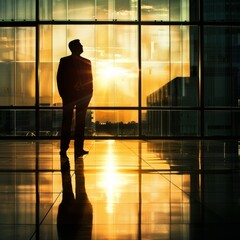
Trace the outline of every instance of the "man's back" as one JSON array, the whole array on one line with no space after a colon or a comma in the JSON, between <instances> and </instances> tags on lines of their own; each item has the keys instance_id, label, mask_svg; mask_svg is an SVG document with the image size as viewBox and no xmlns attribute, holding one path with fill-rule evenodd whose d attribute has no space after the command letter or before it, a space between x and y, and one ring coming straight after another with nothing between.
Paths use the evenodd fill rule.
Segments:
<instances>
[{"instance_id":1,"label":"man's back","mask_svg":"<svg viewBox=\"0 0 240 240\"><path fill-rule=\"evenodd\" d=\"M87 59L80 56L77 56L72 55L61 58L58 70L57 77L58 89L60 94L63 99L75 100L79 98L80 97L92 94L92 75L91 64L90 60Z\"/></svg>"}]
</instances>

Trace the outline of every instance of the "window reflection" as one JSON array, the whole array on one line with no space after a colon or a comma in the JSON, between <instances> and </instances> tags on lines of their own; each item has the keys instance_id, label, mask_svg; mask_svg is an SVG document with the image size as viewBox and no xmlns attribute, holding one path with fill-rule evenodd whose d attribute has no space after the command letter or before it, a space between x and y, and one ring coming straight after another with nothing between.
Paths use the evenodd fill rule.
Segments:
<instances>
[{"instance_id":1,"label":"window reflection","mask_svg":"<svg viewBox=\"0 0 240 240\"><path fill-rule=\"evenodd\" d=\"M160 1L156 0L142 0L141 2L141 6L142 20L161 21L189 21L189 0L177 0L173 1L169 0L164 0Z\"/></svg>"},{"instance_id":2,"label":"window reflection","mask_svg":"<svg viewBox=\"0 0 240 240\"><path fill-rule=\"evenodd\" d=\"M93 19L100 20L137 20L137 0L123 0L119 1L115 0L97 0L99 1L91 0L80 1L78 0L60 0L62 1L54 0L40 0L40 18L43 20L95 20Z\"/></svg>"}]
</instances>

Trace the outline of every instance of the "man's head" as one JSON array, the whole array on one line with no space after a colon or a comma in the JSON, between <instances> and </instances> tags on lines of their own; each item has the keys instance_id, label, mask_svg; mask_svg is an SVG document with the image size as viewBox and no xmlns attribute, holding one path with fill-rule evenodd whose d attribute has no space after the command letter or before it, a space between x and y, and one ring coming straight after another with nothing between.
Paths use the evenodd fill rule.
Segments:
<instances>
[{"instance_id":1,"label":"man's head","mask_svg":"<svg viewBox=\"0 0 240 240\"><path fill-rule=\"evenodd\" d=\"M71 50L72 54L79 55L83 52L83 48L82 44L81 44L79 39L75 39L75 40L70 41L68 45L70 50Z\"/></svg>"}]
</instances>

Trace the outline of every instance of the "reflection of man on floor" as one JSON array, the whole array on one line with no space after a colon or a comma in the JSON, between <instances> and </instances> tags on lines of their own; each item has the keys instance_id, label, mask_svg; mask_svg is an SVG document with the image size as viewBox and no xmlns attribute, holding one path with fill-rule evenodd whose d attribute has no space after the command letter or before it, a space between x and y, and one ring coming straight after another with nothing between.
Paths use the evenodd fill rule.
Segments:
<instances>
[{"instance_id":1,"label":"reflection of man on floor","mask_svg":"<svg viewBox=\"0 0 240 240\"><path fill-rule=\"evenodd\" d=\"M85 179L83 169L83 160L84 159L80 158L75 161L75 176L71 176L70 172L70 168L69 161L62 162L61 170L62 174L63 197L58 209L57 221L57 225L58 235L60 240L73 240L77 239L88 240L92 239L92 227L93 213L92 206L87 196L85 188ZM76 178L76 197L74 197L72 186L71 177Z\"/></svg>"},{"instance_id":2,"label":"reflection of man on floor","mask_svg":"<svg viewBox=\"0 0 240 240\"><path fill-rule=\"evenodd\" d=\"M71 127L73 116L73 110L76 105L76 115L75 134L74 149L75 153L75 157L78 157L88 153L88 152L83 149L84 141L84 137L85 119L88 106L92 96L93 90L92 75L91 62L87 59L80 56L83 52L83 47L79 40L77 39L69 42L69 49L71 50L72 54L68 56L61 58L58 69L57 76L57 81L59 93L62 99L63 103L63 114L61 134L60 153L61 157L67 157L67 150L68 150L71 137Z\"/></svg>"}]
</instances>

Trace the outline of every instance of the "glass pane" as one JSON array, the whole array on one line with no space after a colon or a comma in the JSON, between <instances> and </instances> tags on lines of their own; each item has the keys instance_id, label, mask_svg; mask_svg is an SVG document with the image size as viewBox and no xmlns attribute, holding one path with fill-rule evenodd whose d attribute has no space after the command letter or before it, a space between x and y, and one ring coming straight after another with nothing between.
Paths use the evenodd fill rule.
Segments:
<instances>
[{"instance_id":1,"label":"glass pane","mask_svg":"<svg viewBox=\"0 0 240 240\"><path fill-rule=\"evenodd\" d=\"M175 26L171 27L167 26L143 26L142 29L142 102L143 106L197 106L198 104L198 35L196 27L181 26Z\"/></svg>"},{"instance_id":2,"label":"glass pane","mask_svg":"<svg viewBox=\"0 0 240 240\"><path fill-rule=\"evenodd\" d=\"M138 4L136 0L123 0L119 1L115 0L100 0L96 2L96 19L99 20L137 20L137 4Z\"/></svg>"},{"instance_id":3,"label":"glass pane","mask_svg":"<svg viewBox=\"0 0 240 240\"><path fill-rule=\"evenodd\" d=\"M15 106L17 105L22 106L35 105L35 38L35 28L27 27L21 27L15 28L5 27L0 29L0 37L2 40L0 44L0 70L1 74L0 89L0 99L1 105L7 106L11 105Z\"/></svg>"},{"instance_id":4,"label":"glass pane","mask_svg":"<svg viewBox=\"0 0 240 240\"><path fill-rule=\"evenodd\" d=\"M138 122L137 120L138 116L138 112L133 110L92 110L88 109L86 117L85 136L138 136ZM61 132L62 110L60 109L42 109L40 112L40 136L60 136ZM72 137L74 136L75 116L75 112L74 114L71 129Z\"/></svg>"},{"instance_id":5,"label":"glass pane","mask_svg":"<svg viewBox=\"0 0 240 240\"><path fill-rule=\"evenodd\" d=\"M35 111L33 110L26 110L20 109L22 110L0 110L0 136L35 136Z\"/></svg>"},{"instance_id":6,"label":"glass pane","mask_svg":"<svg viewBox=\"0 0 240 240\"><path fill-rule=\"evenodd\" d=\"M142 0L141 3L141 15L142 20L163 20L168 21L169 19L169 0L158 1L152 0Z\"/></svg>"},{"instance_id":7,"label":"glass pane","mask_svg":"<svg viewBox=\"0 0 240 240\"><path fill-rule=\"evenodd\" d=\"M62 114L62 109L42 109L40 112L40 133L39 131L40 136L60 136L61 134ZM93 112L90 110L88 110L86 116L85 135L88 136L93 136L95 133L94 124L92 120L93 118ZM71 130L72 137L74 136L75 116L75 112L72 123Z\"/></svg>"},{"instance_id":8,"label":"glass pane","mask_svg":"<svg viewBox=\"0 0 240 240\"><path fill-rule=\"evenodd\" d=\"M147 110L142 112L142 134L148 136L199 136L199 112L195 111L191 111L157 110Z\"/></svg>"},{"instance_id":9,"label":"glass pane","mask_svg":"<svg viewBox=\"0 0 240 240\"><path fill-rule=\"evenodd\" d=\"M205 39L204 40L204 88L205 106L240 106L240 92L239 88L240 84L239 72L240 68L240 60L239 56L240 44L240 27L205 27L204 32Z\"/></svg>"},{"instance_id":10,"label":"glass pane","mask_svg":"<svg viewBox=\"0 0 240 240\"><path fill-rule=\"evenodd\" d=\"M41 20L67 20L67 0L39 0L39 15Z\"/></svg>"},{"instance_id":11,"label":"glass pane","mask_svg":"<svg viewBox=\"0 0 240 240\"><path fill-rule=\"evenodd\" d=\"M33 20L36 18L35 9L36 8L35 3L37 1L29 0L18 0L14 1L4 0L0 0L0 17L1 21L3 18L5 21L20 20Z\"/></svg>"},{"instance_id":12,"label":"glass pane","mask_svg":"<svg viewBox=\"0 0 240 240\"><path fill-rule=\"evenodd\" d=\"M158 1L154 0L142 0L141 4L141 8L142 20L157 21L189 21L190 15L189 17L190 12L189 5L189 0L173 0L175 1L167 0Z\"/></svg>"},{"instance_id":13,"label":"glass pane","mask_svg":"<svg viewBox=\"0 0 240 240\"><path fill-rule=\"evenodd\" d=\"M90 19L94 19L95 5L95 0L86 0L82 1L76 0L67 0L67 19L74 20Z\"/></svg>"},{"instance_id":14,"label":"glass pane","mask_svg":"<svg viewBox=\"0 0 240 240\"><path fill-rule=\"evenodd\" d=\"M203 3L204 8L203 10L204 16L204 20L209 21L239 21L240 19L239 11L240 7L240 2L237 0L233 1L225 0L204 0Z\"/></svg>"},{"instance_id":15,"label":"glass pane","mask_svg":"<svg viewBox=\"0 0 240 240\"><path fill-rule=\"evenodd\" d=\"M138 55L137 32L137 26L123 25L112 26L102 25L96 27L96 50L94 69L94 83L95 87L92 105L99 106L137 106L138 100Z\"/></svg>"},{"instance_id":16,"label":"glass pane","mask_svg":"<svg viewBox=\"0 0 240 240\"><path fill-rule=\"evenodd\" d=\"M138 136L138 112L134 110L95 110L92 115L93 119L94 126L95 136Z\"/></svg>"},{"instance_id":17,"label":"glass pane","mask_svg":"<svg viewBox=\"0 0 240 240\"><path fill-rule=\"evenodd\" d=\"M239 136L240 134L240 111L206 111L204 116L205 116L204 122L205 124L205 136Z\"/></svg>"},{"instance_id":18,"label":"glass pane","mask_svg":"<svg viewBox=\"0 0 240 240\"><path fill-rule=\"evenodd\" d=\"M97 26L83 25L65 26L61 25L59 26L41 26L40 31L41 38L40 47L40 103L58 106L61 104L61 99L58 93L56 82L56 75L60 58L65 56L71 54L68 48L68 42L73 39L79 38L83 46L84 51L82 56L90 59L92 63L94 95L90 103L91 106L137 106L138 102L138 65L137 26L122 25L112 26L103 25Z\"/></svg>"},{"instance_id":19,"label":"glass pane","mask_svg":"<svg viewBox=\"0 0 240 240\"><path fill-rule=\"evenodd\" d=\"M46 109L44 110L40 110L40 115L39 113L40 118L39 120L40 126L39 136L60 136L61 127L62 119L62 110L60 109Z\"/></svg>"},{"instance_id":20,"label":"glass pane","mask_svg":"<svg viewBox=\"0 0 240 240\"><path fill-rule=\"evenodd\" d=\"M114 0L97 0L99 1L91 0L80 1L78 0L40 0L40 19L45 20L112 20L137 20L137 1L133 0L124 0L120 1Z\"/></svg>"}]
</instances>

